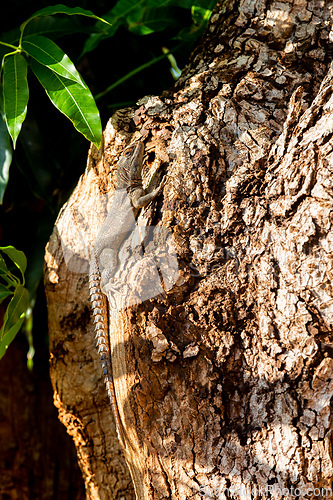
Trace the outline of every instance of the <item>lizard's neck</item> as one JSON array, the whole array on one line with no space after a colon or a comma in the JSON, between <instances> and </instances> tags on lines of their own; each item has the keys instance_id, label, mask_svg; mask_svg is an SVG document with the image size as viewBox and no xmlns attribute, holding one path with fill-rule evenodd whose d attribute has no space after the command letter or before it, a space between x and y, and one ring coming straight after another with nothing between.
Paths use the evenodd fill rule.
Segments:
<instances>
[{"instance_id":1,"label":"lizard's neck","mask_svg":"<svg viewBox=\"0 0 333 500\"><path fill-rule=\"evenodd\" d=\"M133 192L132 191L142 187L142 182L141 177L139 178L135 177L133 178L130 172L123 170L120 172L118 172L117 179L117 190L125 189L129 192ZM141 174L141 170L140 168L140 172Z\"/></svg>"}]
</instances>

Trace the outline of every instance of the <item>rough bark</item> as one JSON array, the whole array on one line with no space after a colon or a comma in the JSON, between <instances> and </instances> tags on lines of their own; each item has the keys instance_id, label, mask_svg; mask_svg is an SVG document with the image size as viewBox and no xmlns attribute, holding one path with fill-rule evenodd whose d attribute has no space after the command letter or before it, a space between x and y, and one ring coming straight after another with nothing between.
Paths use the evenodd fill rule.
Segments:
<instances>
[{"instance_id":1,"label":"rough bark","mask_svg":"<svg viewBox=\"0 0 333 500\"><path fill-rule=\"evenodd\" d=\"M75 440L89 498L133 498L124 456L130 469L138 499L164 499L223 498L227 487L232 498L241 498L252 489L253 498L271 498L274 487L276 499L308 492L308 497L326 496L322 489L332 487L331 402L333 392L332 297L331 277L332 269L332 72L329 68L332 22L329 3L297 0L288 2L220 2L203 39L175 88L159 97L144 97L135 109L118 112L105 129L103 153L98 154L92 149L86 171L60 217L47 249L46 288L49 304L51 375L61 419ZM86 249L91 247L104 214L95 207L106 203L103 194L114 190L116 160L124 146L140 134L144 135L149 153L145 166L146 185L154 171L160 170L166 178L163 194L139 216L138 224L167 228L172 234L172 246L176 252L180 279L158 296L127 308L110 310L110 336L117 398L128 443L124 454L118 445L93 343L92 323L88 303L87 276L81 273L89 258L80 246L84 235ZM68 240L73 255L81 252L82 260L68 271L60 241ZM136 286L144 290L149 284L149 274L137 266ZM123 247L128 250L133 242L130 237Z\"/></svg>"}]
</instances>

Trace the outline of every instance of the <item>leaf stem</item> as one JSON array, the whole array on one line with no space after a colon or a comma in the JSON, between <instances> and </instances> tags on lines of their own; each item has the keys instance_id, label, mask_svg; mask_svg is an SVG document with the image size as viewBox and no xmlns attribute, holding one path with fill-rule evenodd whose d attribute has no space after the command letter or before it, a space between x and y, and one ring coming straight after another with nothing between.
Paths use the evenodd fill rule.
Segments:
<instances>
[{"instance_id":1,"label":"leaf stem","mask_svg":"<svg viewBox=\"0 0 333 500\"><path fill-rule=\"evenodd\" d=\"M5 42L0 41L0 44L6 46L10 48L15 49L15 51L19 51L20 49L21 48L7 43Z\"/></svg>"},{"instance_id":2,"label":"leaf stem","mask_svg":"<svg viewBox=\"0 0 333 500\"><path fill-rule=\"evenodd\" d=\"M140 66L131 71L119 79L94 97L96 101L105 95L110 92L115 88L138 73L149 67L166 58L172 53L179 49L183 44L181 43L175 47L162 55L154 58Z\"/></svg>"}]
</instances>

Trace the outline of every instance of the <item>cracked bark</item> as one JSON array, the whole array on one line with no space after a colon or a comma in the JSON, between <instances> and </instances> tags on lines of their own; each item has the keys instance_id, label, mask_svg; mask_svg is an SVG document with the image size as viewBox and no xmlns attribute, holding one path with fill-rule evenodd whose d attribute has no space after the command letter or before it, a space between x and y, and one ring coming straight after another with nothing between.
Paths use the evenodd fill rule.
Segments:
<instances>
[{"instance_id":1,"label":"cracked bark","mask_svg":"<svg viewBox=\"0 0 333 500\"><path fill-rule=\"evenodd\" d=\"M163 499L224 498L223 490L228 487L231 498L242 498L242 488L252 488L253 498L271 498L269 490L275 487L276 499L301 490L316 498L319 489L332 487L331 402L333 391L333 347L331 331L333 319L332 260L332 70L330 66L332 21L329 2L297 0L286 2L225 1L218 4L207 31L176 86L159 97L144 97L135 108L117 112L105 128L103 152L91 150L86 171L66 206L62 211L47 248L45 281L49 307L51 374L59 416L73 437L86 483L87 499L135 498L124 458L130 468L138 499ZM176 284L160 295L120 311L110 310L110 338L118 404L127 437L126 453L120 449L102 381L98 359L94 346L86 275L88 254L104 215L102 208L113 200L103 195L114 192L116 160L124 146L140 135L145 135L148 153L144 173L146 184L157 169L166 176L164 191L139 217L139 223L166 228L171 232L180 275ZM139 285L143 291L149 286L149 273L138 263ZM68 248L82 260L74 266L62 252ZM133 241L129 237L121 251L126 255Z\"/></svg>"}]
</instances>

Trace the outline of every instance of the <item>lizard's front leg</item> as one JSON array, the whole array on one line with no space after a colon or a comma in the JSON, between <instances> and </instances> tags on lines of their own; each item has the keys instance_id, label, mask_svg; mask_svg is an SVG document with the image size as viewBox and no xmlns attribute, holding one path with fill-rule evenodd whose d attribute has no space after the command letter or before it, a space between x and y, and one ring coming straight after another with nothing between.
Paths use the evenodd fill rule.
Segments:
<instances>
[{"instance_id":1,"label":"lizard's front leg","mask_svg":"<svg viewBox=\"0 0 333 500\"><path fill-rule=\"evenodd\" d=\"M137 189L132 193L130 193L130 196L131 202L134 208L137 209L145 207L151 201L156 197L163 187L164 186L164 182L162 181L159 186L150 192L146 194L144 190L140 188L141 189Z\"/></svg>"}]
</instances>

